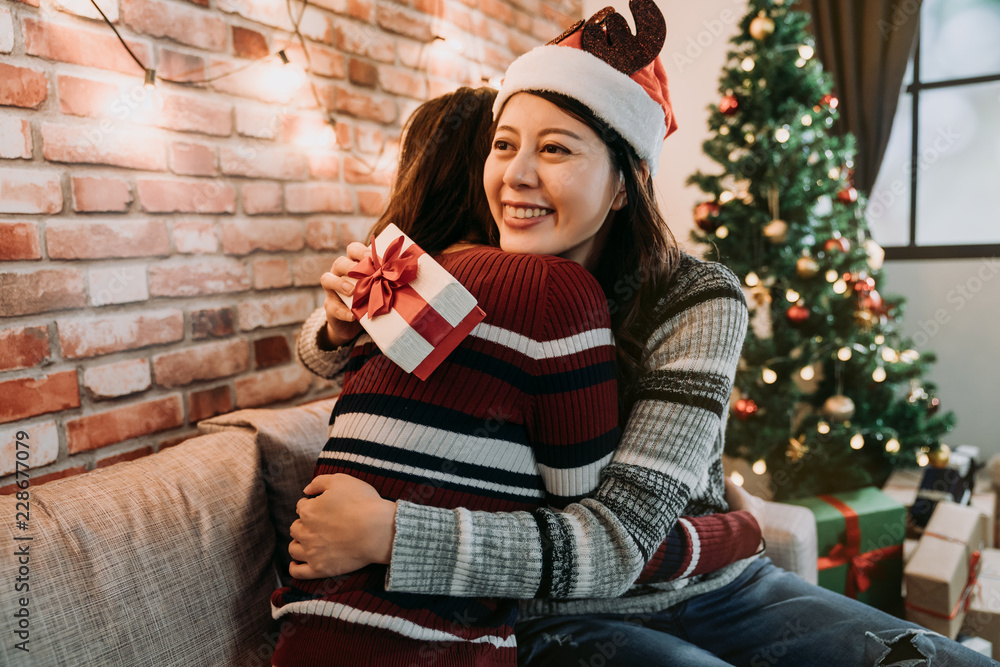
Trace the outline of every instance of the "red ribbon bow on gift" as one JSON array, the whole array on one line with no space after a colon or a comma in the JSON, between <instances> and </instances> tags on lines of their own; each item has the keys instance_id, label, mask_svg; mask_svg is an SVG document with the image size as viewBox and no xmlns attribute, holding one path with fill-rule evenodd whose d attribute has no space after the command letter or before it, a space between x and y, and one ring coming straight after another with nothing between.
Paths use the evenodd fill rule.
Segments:
<instances>
[{"instance_id":1,"label":"red ribbon bow on gift","mask_svg":"<svg viewBox=\"0 0 1000 667\"><path fill-rule=\"evenodd\" d=\"M393 308L394 291L407 285L417 277L418 261L421 252L415 244L411 244L406 250L402 251L404 236L399 236L390 243L380 260L372 241L370 256L365 257L347 276L358 279L353 295L352 311L359 319L367 312L370 319L387 313Z\"/></svg>"},{"instance_id":2,"label":"red ribbon bow on gift","mask_svg":"<svg viewBox=\"0 0 1000 667\"><path fill-rule=\"evenodd\" d=\"M845 518L846 543L839 543L832 548L827 556L818 558L818 569L823 570L847 564L848 570L844 594L855 599L858 592L865 592L870 588L872 576L882 561L902 555L902 544L877 549L864 553L860 553L861 534L858 516L851 507L842 501L830 495L819 495L819 499L835 507Z\"/></svg>"}]
</instances>

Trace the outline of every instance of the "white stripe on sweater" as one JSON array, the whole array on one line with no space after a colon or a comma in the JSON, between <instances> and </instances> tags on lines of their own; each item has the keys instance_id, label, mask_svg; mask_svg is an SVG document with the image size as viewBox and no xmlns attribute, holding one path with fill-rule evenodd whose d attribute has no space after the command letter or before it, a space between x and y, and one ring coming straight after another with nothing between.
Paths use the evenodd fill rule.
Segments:
<instances>
[{"instance_id":1,"label":"white stripe on sweater","mask_svg":"<svg viewBox=\"0 0 1000 667\"><path fill-rule=\"evenodd\" d=\"M677 520L684 525L690 539L690 544L692 551L691 560L689 566L680 576L682 579L688 576L694 571L698 564L700 559L700 540L696 530L691 522L680 516Z\"/></svg>"},{"instance_id":2,"label":"white stripe on sweater","mask_svg":"<svg viewBox=\"0 0 1000 667\"><path fill-rule=\"evenodd\" d=\"M358 438L402 450L416 451L443 459L442 467L445 461L483 465L486 460L495 468L521 474L538 475L533 449L527 444L501 440L489 434L490 426L498 420L483 420L483 436L459 434L445 429L422 425L365 412L345 412L338 415L328 431L328 437ZM488 457L484 457L484 452L488 452Z\"/></svg>"},{"instance_id":3,"label":"white stripe on sweater","mask_svg":"<svg viewBox=\"0 0 1000 667\"><path fill-rule=\"evenodd\" d=\"M537 489L533 488L500 484L481 479L477 479L461 475L450 474L432 470L405 465L350 453L332 451L322 451L319 457L321 461L348 461L395 473L407 474L449 483L453 483L482 490L513 495L526 499L537 500L544 497L544 493Z\"/></svg>"},{"instance_id":4,"label":"white stripe on sweater","mask_svg":"<svg viewBox=\"0 0 1000 667\"><path fill-rule=\"evenodd\" d=\"M506 638L493 635L486 635L470 639L466 639L452 633L425 627L403 618L364 611L341 603L324 600L309 600L289 603L281 607L272 606L272 618L278 619L288 614L299 614L335 618L351 623L373 627L393 632L418 641L438 641L480 643L491 643L495 648L516 647L516 640L513 634Z\"/></svg>"},{"instance_id":5,"label":"white stripe on sweater","mask_svg":"<svg viewBox=\"0 0 1000 667\"><path fill-rule=\"evenodd\" d=\"M601 459L586 465L570 468L553 468L537 463L537 470L541 475L549 492L561 496L567 497L591 494L597 487L600 480L600 473L613 457L615 452L610 452Z\"/></svg>"},{"instance_id":6,"label":"white stripe on sweater","mask_svg":"<svg viewBox=\"0 0 1000 667\"><path fill-rule=\"evenodd\" d=\"M551 341L540 342L510 330L480 322L471 332L472 336L512 349L536 360L561 357L600 347L614 345L614 339L610 329L592 329L567 337Z\"/></svg>"}]
</instances>

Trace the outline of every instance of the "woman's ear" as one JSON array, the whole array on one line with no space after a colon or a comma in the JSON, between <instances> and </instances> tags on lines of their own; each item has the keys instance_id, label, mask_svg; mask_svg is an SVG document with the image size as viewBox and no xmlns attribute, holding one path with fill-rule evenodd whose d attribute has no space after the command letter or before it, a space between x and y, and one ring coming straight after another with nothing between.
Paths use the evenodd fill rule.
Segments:
<instances>
[{"instance_id":1,"label":"woman's ear","mask_svg":"<svg viewBox=\"0 0 1000 667\"><path fill-rule=\"evenodd\" d=\"M618 189L611 205L611 209L615 211L621 210L627 203L627 198L624 174L621 170L618 171Z\"/></svg>"},{"instance_id":2,"label":"woman's ear","mask_svg":"<svg viewBox=\"0 0 1000 667\"><path fill-rule=\"evenodd\" d=\"M645 160L640 160L640 166L642 177L643 182L645 182L649 179L650 175L650 170L648 164Z\"/></svg>"}]
</instances>

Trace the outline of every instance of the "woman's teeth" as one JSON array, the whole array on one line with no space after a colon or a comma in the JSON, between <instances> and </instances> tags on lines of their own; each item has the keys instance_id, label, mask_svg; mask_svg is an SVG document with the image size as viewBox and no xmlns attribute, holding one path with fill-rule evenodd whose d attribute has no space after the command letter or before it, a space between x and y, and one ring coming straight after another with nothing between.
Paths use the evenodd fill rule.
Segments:
<instances>
[{"instance_id":1,"label":"woman's teeth","mask_svg":"<svg viewBox=\"0 0 1000 667\"><path fill-rule=\"evenodd\" d=\"M553 209L541 208L526 208L522 207L506 206L506 212L509 217L522 219L538 217L552 213Z\"/></svg>"}]
</instances>

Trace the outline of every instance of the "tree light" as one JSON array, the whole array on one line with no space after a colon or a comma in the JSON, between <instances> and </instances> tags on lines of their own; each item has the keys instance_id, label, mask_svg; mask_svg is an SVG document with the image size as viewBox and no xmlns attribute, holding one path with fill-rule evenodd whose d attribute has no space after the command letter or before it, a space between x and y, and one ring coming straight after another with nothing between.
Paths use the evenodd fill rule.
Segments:
<instances>
[{"instance_id":1,"label":"tree light","mask_svg":"<svg viewBox=\"0 0 1000 667\"><path fill-rule=\"evenodd\" d=\"M881 382L885 381L887 375L884 366L878 366L873 372L872 376L875 382Z\"/></svg>"},{"instance_id":2,"label":"tree light","mask_svg":"<svg viewBox=\"0 0 1000 667\"><path fill-rule=\"evenodd\" d=\"M885 446L885 450L890 453L897 453L900 449L900 443L896 438L892 438L887 442Z\"/></svg>"},{"instance_id":3,"label":"tree light","mask_svg":"<svg viewBox=\"0 0 1000 667\"><path fill-rule=\"evenodd\" d=\"M814 49L810 46L805 44L798 47L798 51L800 56L804 59L808 59L812 58L814 54Z\"/></svg>"},{"instance_id":4,"label":"tree light","mask_svg":"<svg viewBox=\"0 0 1000 667\"><path fill-rule=\"evenodd\" d=\"M777 142L782 143L786 143L790 138L790 133L788 129L783 127L776 130L774 135Z\"/></svg>"},{"instance_id":5,"label":"tree light","mask_svg":"<svg viewBox=\"0 0 1000 667\"><path fill-rule=\"evenodd\" d=\"M833 269L829 269L825 275L826 280L831 283L834 283L839 277L839 273Z\"/></svg>"},{"instance_id":6,"label":"tree light","mask_svg":"<svg viewBox=\"0 0 1000 667\"><path fill-rule=\"evenodd\" d=\"M865 443L863 435L857 432L850 440L850 444L851 448L855 450L859 450L863 448Z\"/></svg>"},{"instance_id":7,"label":"tree light","mask_svg":"<svg viewBox=\"0 0 1000 667\"><path fill-rule=\"evenodd\" d=\"M753 464L752 469L755 474L759 475L763 475L767 470L766 462L762 459L759 459Z\"/></svg>"},{"instance_id":8,"label":"tree light","mask_svg":"<svg viewBox=\"0 0 1000 667\"><path fill-rule=\"evenodd\" d=\"M817 431L821 434L828 434L830 431L830 425L826 422L822 421L817 424Z\"/></svg>"},{"instance_id":9,"label":"tree light","mask_svg":"<svg viewBox=\"0 0 1000 667\"><path fill-rule=\"evenodd\" d=\"M852 350L848 347L843 347L838 350L838 358L842 361L846 361L850 360L852 356Z\"/></svg>"},{"instance_id":10,"label":"tree light","mask_svg":"<svg viewBox=\"0 0 1000 667\"><path fill-rule=\"evenodd\" d=\"M721 239L726 238L729 234L727 226L719 226L715 231L716 236Z\"/></svg>"},{"instance_id":11,"label":"tree light","mask_svg":"<svg viewBox=\"0 0 1000 667\"><path fill-rule=\"evenodd\" d=\"M806 126L810 126L812 124L813 120L811 116L807 114L802 117L801 121L802 125Z\"/></svg>"},{"instance_id":12,"label":"tree light","mask_svg":"<svg viewBox=\"0 0 1000 667\"><path fill-rule=\"evenodd\" d=\"M842 279L838 279L833 285L833 291L838 294L843 294L848 290L846 282Z\"/></svg>"},{"instance_id":13,"label":"tree light","mask_svg":"<svg viewBox=\"0 0 1000 667\"><path fill-rule=\"evenodd\" d=\"M812 380L815 375L815 371L812 365L803 367L800 371L800 376L803 380L808 381Z\"/></svg>"},{"instance_id":14,"label":"tree light","mask_svg":"<svg viewBox=\"0 0 1000 667\"><path fill-rule=\"evenodd\" d=\"M748 72L754 70L755 62L753 58L748 56L748 57L744 58L741 64L742 69Z\"/></svg>"},{"instance_id":15,"label":"tree light","mask_svg":"<svg viewBox=\"0 0 1000 667\"><path fill-rule=\"evenodd\" d=\"M730 476L730 479L737 485L742 487L745 481L743 476L737 471L733 471Z\"/></svg>"},{"instance_id":16,"label":"tree light","mask_svg":"<svg viewBox=\"0 0 1000 667\"><path fill-rule=\"evenodd\" d=\"M760 282L759 278L755 272L751 272L746 275L745 281L748 286L753 287L759 284Z\"/></svg>"},{"instance_id":17,"label":"tree light","mask_svg":"<svg viewBox=\"0 0 1000 667\"><path fill-rule=\"evenodd\" d=\"M929 456L925 453L922 452L917 455L916 459L917 463L920 467L925 467L929 462Z\"/></svg>"},{"instance_id":18,"label":"tree light","mask_svg":"<svg viewBox=\"0 0 1000 667\"><path fill-rule=\"evenodd\" d=\"M786 298L788 301L793 303L799 300L800 294L793 289L789 289L786 293Z\"/></svg>"},{"instance_id":19,"label":"tree light","mask_svg":"<svg viewBox=\"0 0 1000 667\"><path fill-rule=\"evenodd\" d=\"M765 367L762 371L762 377L763 381L767 384L773 384L777 379L777 373L773 370L769 368Z\"/></svg>"}]
</instances>

